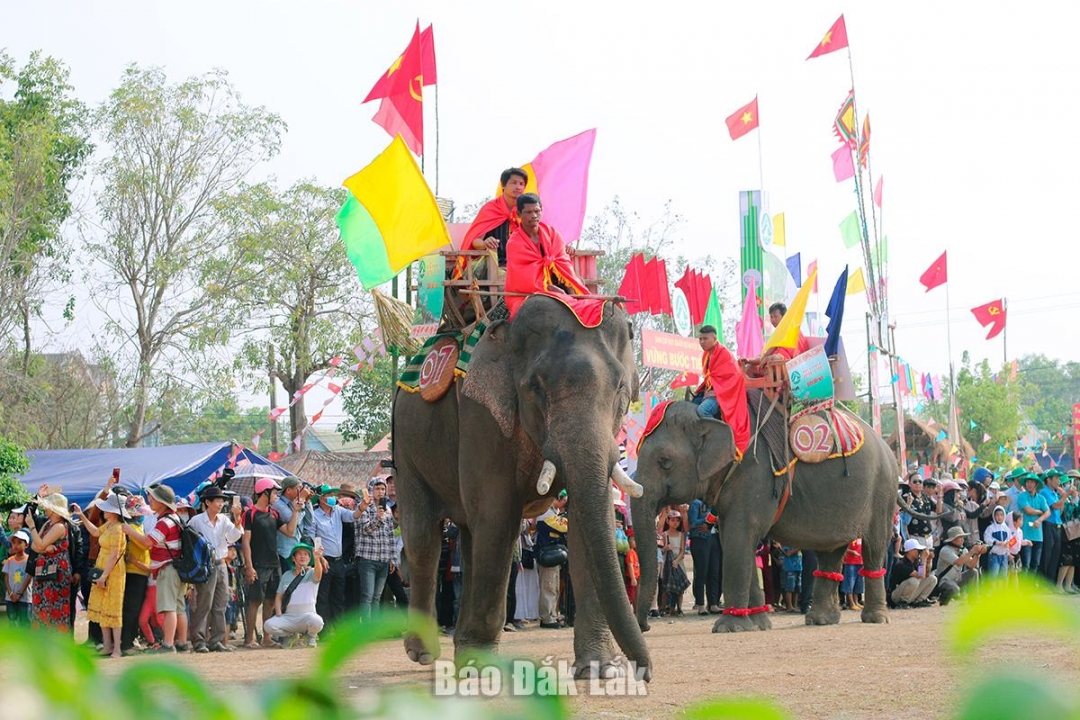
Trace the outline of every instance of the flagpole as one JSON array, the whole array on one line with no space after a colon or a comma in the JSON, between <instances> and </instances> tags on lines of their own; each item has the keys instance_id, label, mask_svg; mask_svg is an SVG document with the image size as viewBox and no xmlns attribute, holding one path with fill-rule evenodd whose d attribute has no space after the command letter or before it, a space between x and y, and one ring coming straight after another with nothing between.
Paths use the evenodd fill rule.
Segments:
<instances>
[{"instance_id":1,"label":"flagpole","mask_svg":"<svg viewBox=\"0 0 1080 720\"><path fill-rule=\"evenodd\" d=\"M1003 362L1008 364L1007 353L1007 319L1002 331L1003 339ZM1002 298L1002 313L1005 314L1007 309L1007 298Z\"/></svg>"},{"instance_id":2,"label":"flagpole","mask_svg":"<svg viewBox=\"0 0 1080 720\"><path fill-rule=\"evenodd\" d=\"M758 105L758 124L757 128L758 132L758 145L759 167L759 185L761 193L764 195L765 191L763 179L762 145L761 138L762 131L760 124L760 105ZM755 94L755 102L759 99ZM761 202L764 206L764 197Z\"/></svg>"},{"instance_id":3,"label":"flagpole","mask_svg":"<svg viewBox=\"0 0 1080 720\"><path fill-rule=\"evenodd\" d=\"M435 194L438 195L439 189L439 124L438 101L438 84L434 84L434 102L435 124Z\"/></svg>"},{"instance_id":4,"label":"flagpole","mask_svg":"<svg viewBox=\"0 0 1080 720\"><path fill-rule=\"evenodd\" d=\"M859 129L859 122L857 98L855 94L855 86L852 55L849 41L846 47L849 64L849 73L851 84L853 118L856 142L854 163L855 167L855 183L858 206L858 214L862 223L864 261L866 265L867 279L871 290L867 296L874 315L880 317L882 310L882 298L879 298L879 288L873 266L870 250L870 240L867 228L864 198L862 191L861 174L861 165L858 161Z\"/></svg>"}]
</instances>

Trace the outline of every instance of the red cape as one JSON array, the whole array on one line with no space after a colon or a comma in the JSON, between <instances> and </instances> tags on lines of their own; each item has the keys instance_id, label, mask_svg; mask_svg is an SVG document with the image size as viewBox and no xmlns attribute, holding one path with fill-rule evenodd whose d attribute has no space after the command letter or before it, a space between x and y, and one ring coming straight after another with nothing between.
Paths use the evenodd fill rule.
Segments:
<instances>
[{"instance_id":1,"label":"red cape","mask_svg":"<svg viewBox=\"0 0 1080 720\"><path fill-rule=\"evenodd\" d=\"M744 375L730 351L718 342L712 350L704 353L702 360L702 376L704 380L697 389L696 393L712 389L722 412L724 421L732 428L735 444L740 453L744 453L749 444L751 434Z\"/></svg>"},{"instance_id":2,"label":"red cape","mask_svg":"<svg viewBox=\"0 0 1080 720\"><path fill-rule=\"evenodd\" d=\"M587 306L597 305L602 312L603 302L575 300L571 297L547 291L556 279L573 294L584 295L589 292L576 274L562 238L558 231L546 224L539 223L539 245L535 243L519 227L510 237L507 244L507 263L504 290L509 293L548 294L565 303L587 327L593 327L600 322L590 323L578 312L579 308L584 311L588 308L590 316L595 313L595 309ZM507 296L505 300L512 319L526 298ZM598 320L591 316L589 320Z\"/></svg>"},{"instance_id":3,"label":"red cape","mask_svg":"<svg viewBox=\"0 0 1080 720\"><path fill-rule=\"evenodd\" d=\"M473 222L466 232L459 249L464 250L471 250L473 241L478 238L483 238L485 234L507 221L511 221L511 231L515 230L521 225L516 210L516 206L507 207L505 200L500 196L486 203L482 206Z\"/></svg>"}]
</instances>

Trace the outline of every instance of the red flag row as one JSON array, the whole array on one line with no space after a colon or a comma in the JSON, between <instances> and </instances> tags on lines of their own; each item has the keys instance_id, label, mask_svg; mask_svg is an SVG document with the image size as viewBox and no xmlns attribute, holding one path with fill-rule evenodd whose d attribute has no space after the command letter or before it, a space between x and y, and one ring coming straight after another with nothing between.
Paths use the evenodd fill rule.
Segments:
<instances>
[{"instance_id":1,"label":"red flag row","mask_svg":"<svg viewBox=\"0 0 1080 720\"><path fill-rule=\"evenodd\" d=\"M626 298L625 309L631 315L640 312L648 312L652 314L671 314L672 310L665 260L655 257L646 262L642 254L638 253L633 256L627 266L617 294Z\"/></svg>"},{"instance_id":2,"label":"red flag row","mask_svg":"<svg viewBox=\"0 0 1080 720\"><path fill-rule=\"evenodd\" d=\"M693 270L687 265L683 277L674 283L674 287L681 289L687 300L692 324L697 325L703 322L712 288L711 276Z\"/></svg>"}]
</instances>

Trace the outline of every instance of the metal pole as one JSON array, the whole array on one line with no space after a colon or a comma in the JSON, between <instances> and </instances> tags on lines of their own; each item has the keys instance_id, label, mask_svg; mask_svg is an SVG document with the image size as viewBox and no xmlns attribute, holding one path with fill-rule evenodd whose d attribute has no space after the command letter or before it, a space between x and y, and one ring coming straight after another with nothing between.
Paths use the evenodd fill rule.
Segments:
<instances>
[{"instance_id":1,"label":"metal pole","mask_svg":"<svg viewBox=\"0 0 1080 720\"><path fill-rule=\"evenodd\" d=\"M763 176L762 148L761 137L762 132L760 124L760 106L758 106L758 133L757 137L758 141L759 169L759 186L763 197L765 191L764 187ZM764 204L764 198L762 198L762 207ZM757 94L754 101L758 100Z\"/></svg>"},{"instance_id":2,"label":"metal pole","mask_svg":"<svg viewBox=\"0 0 1080 720\"><path fill-rule=\"evenodd\" d=\"M876 388L875 384L876 376L876 368L874 367L873 346L874 346L871 326L872 318L871 314L867 311L866 316L867 348L868 376L870 421L871 426L875 426L874 419L876 416L875 405L876 407ZM875 427L876 430L880 431L880 427Z\"/></svg>"},{"instance_id":3,"label":"metal pole","mask_svg":"<svg viewBox=\"0 0 1080 720\"><path fill-rule=\"evenodd\" d=\"M276 380L274 374L274 345L270 343L268 353L268 369L270 389L270 406L272 412L276 407ZM271 448L274 453L278 453L278 423L276 419L271 422Z\"/></svg>"},{"instance_id":4,"label":"metal pole","mask_svg":"<svg viewBox=\"0 0 1080 720\"><path fill-rule=\"evenodd\" d=\"M899 384L893 382L893 392L896 409L898 433L898 443L897 448L898 458L902 471L906 471L906 453L905 420ZM893 375L898 374L898 362L896 354L895 325L889 324L891 361L890 365Z\"/></svg>"},{"instance_id":5,"label":"metal pole","mask_svg":"<svg viewBox=\"0 0 1080 720\"><path fill-rule=\"evenodd\" d=\"M392 367L391 389L396 387L398 379L398 350L395 344L391 351ZM396 274L392 281L392 297L397 299L399 294L399 280Z\"/></svg>"},{"instance_id":6,"label":"metal pole","mask_svg":"<svg viewBox=\"0 0 1080 720\"><path fill-rule=\"evenodd\" d=\"M1008 364L1007 345L1007 320L1006 324L1003 330L1003 362ZM1007 298L1003 298L1002 303L1002 307L1003 315L1006 311L1007 307Z\"/></svg>"}]
</instances>

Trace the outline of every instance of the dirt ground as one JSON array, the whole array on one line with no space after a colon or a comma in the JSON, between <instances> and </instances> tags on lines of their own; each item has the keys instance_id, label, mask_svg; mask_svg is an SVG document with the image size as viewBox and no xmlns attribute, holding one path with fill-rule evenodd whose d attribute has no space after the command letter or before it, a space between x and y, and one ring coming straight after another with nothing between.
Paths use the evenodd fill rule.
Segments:
<instances>
[{"instance_id":1,"label":"dirt ground","mask_svg":"<svg viewBox=\"0 0 1080 720\"><path fill-rule=\"evenodd\" d=\"M862 625L856 613L845 612L839 626L808 627L800 614L773 614L773 631L729 635L711 634L712 618L687 615L677 619L657 619L646 636L655 665L655 675L644 697L577 696L569 701L575 718L669 718L687 704L719 695L753 695L770 697L797 718L924 720L951 717L969 679L981 679L989 669L1023 658L1039 671L1052 674L1064 687L1076 687L1080 677L1080 659L1072 646L1040 637L1018 635L986 647L978 662L961 663L946 656L944 645L945 626L952 607L894 611L890 625ZM287 677L307 670L314 654L309 649L238 651L230 654L182 655L176 659L204 676L236 687L269 677ZM432 687L432 670L408 662L400 641L389 641L375 646L346 665L341 677L342 691L358 694L375 686L417 685ZM504 634L500 653L507 657L540 659L548 655L572 660L572 630L547 630L531 625L523 632ZM141 659L136 657L102 663L108 673ZM452 656L452 637L442 637L443 658ZM580 693L587 693L587 682L578 682Z\"/></svg>"}]
</instances>

